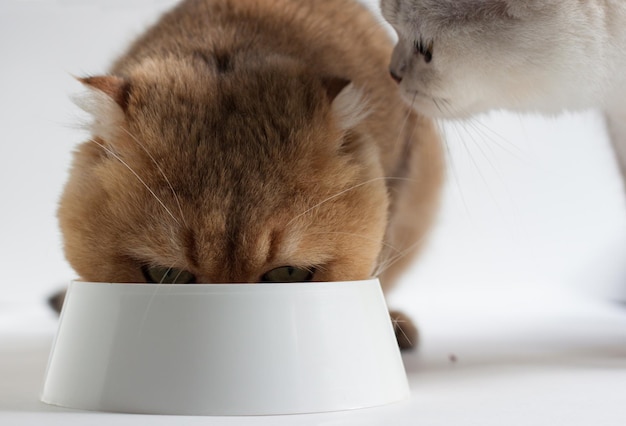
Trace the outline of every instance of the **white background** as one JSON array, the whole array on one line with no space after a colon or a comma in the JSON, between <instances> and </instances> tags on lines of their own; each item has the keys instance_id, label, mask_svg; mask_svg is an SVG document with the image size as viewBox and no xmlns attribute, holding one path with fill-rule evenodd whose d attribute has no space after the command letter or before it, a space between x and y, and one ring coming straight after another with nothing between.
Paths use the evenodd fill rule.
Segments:
<instances>
[{"instance_id":1,"label":"white background","mask_svg":"<svg viewBox=\"0 0 626 426\"><path fill-rule=\"evenodd\" d=\"M622 394L626 396L626 311L613 302L626 300L626 210L623 184L612 155L600 113L591 111L548 118L497 113L462 123L442 123L448 159L447 179L440 217L424 253L390 298L390 304L410 312L420 325L423 335L421 354L404 356L413 392L411 402L386 410L333 416L246 420L251 424L377 424L375 418L396 419L391 424L414 424L407 413L429 420L421 424L464 424L468 418L483 420L476 424L560 424L553 419L567 420L567 424L626 425ZM28 417L29 411L45 411L35 400L55 319L45 305L45 298L76 276L63 257L55 213L74 147L86 137L77 127L85 117L69 98L83 89L71 76L104 73L113 58L162 11L175 2L171 0L105 0L79 1L8 0L0 2L0 265L0 374L0 411L17 413L8 424L42 423L40 417ZM46 335L45 339L29 345L2 336ZM93 422L94 417L54 417L59 424ZM459 365L450 367L449 353L459 355ZM532 420L522 420L519 411ZM55 424L50 416L44 423ZM159 425L170 421L161 417Z\"/></svg>"},{"instance_id":2,"label":"white background","mask_svg":"<svg viewBox=\"0 0 626 426\"><path fill-rule=\"evenodd\" d=\"M626 213L623 188L608 142L600 114L591 112L546 119L503 114L482 117L471 122L444 125L448 158L447 182L439 222L420 261L405 278L403 286L428 287L562 285L611 297L626 294L626 283ZM86 118L70 99L83 90L71 75L105 73L112 59L139 33L174 1L21 1L11 0L0 3L0 157L3 161L0 170L0 259L2 263L1 306L37 303L75 276L63 257L55 212L71 159L71 150L86 137L78 127ZM482 296L489 299L489 290Z\"/></svg>"}]
</instances>

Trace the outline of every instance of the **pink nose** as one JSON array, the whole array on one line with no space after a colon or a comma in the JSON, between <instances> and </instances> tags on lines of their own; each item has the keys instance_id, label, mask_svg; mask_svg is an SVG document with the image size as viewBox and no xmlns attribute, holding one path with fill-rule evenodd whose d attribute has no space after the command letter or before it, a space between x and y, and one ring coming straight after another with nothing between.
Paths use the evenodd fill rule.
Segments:
<instances>
[{"instance_id":1,"label":"pink nose","mask_svg":"<svg viewBox=\"0 0 626 426\"><path fill-rule=\"evenodd\" d=\"M391 77L395 82L399 84L402 80L402 77L395 74L393 70L390 70L389 72Z\"/></svg>"}]
</instances>

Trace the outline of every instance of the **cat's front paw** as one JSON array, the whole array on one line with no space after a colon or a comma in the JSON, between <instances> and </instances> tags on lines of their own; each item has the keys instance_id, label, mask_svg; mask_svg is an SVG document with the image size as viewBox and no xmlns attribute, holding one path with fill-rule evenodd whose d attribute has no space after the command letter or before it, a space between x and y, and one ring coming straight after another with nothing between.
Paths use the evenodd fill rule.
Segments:
<instances>
[{"instance_id":1,"label":"cat's front paw","mask_svg":"<svg viewBox=\"0 0 626 426\"><path fill-rule=\"evenodd\" d=\"M419 334L417 328L409 317L403 313L398 311L391 311L389 312L398 345L401 350L411 350L417 347L419 342Z\"/></svg>"},{"instance_id":2,"label":"cat's front paw","mask_svg":"<svg viewBox=\"0 0 626 426\"><path fill-rule=\"evenodd\" d=\"M47 300L48 305L58 314L60 314L65 298L66 294L66 290L64 289L59 291L58 291L50 296Z\"/></svg>"}]
</instances>

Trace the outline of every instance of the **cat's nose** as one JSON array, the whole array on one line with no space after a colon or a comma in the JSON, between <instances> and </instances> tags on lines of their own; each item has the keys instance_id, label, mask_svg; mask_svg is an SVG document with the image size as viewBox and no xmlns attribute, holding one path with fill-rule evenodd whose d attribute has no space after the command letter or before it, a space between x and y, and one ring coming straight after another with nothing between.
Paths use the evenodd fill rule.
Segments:
<instances>
[{"instance_id":1,"label":"cat's nose","mask_svg":"<svg viewBox=\"0 0 626 426\"><path fill-rule=\"evenodd\" d=\"M399 84L402 80L402 77L398 75L391 69L389 71L391 77L395 82Z\"/></svg>"}]
</instances>

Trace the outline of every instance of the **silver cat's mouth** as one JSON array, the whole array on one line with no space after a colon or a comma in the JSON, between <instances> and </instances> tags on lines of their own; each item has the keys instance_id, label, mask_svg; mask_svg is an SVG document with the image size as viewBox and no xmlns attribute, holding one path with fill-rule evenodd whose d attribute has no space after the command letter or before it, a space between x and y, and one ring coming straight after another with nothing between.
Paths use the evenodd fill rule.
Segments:
<instances>
[{"instance_id":1,"label":"silver cat's mouth","mask_svg":"<svg viewBox=\"0 0 626 426\"><path fill-rule=\"evenodd\" d=\"M409 90L404 90L403 97L412 108L418 101L421 103L425 101L430 104L434 106L440 113L446 115L451 113L452 109L451 103L448 99L440 97L433 96L425 93L421 91L414 89Z\"/></svg>"},{"instance_id":2,"label":"silver cat's mouth","mask_svg":"<svg viewBox=\"0 0 626 426\"><path fill-rule=\"evenodd\" d=\"M442 97L438 97L427 94L419 90L415 89L410 89L412 90L406 90L405 93L405 97L412 99L426 99L430 100L434 102L440 102L449 104L451 102L447 99Z\"/></svg>"}]
</instances>

